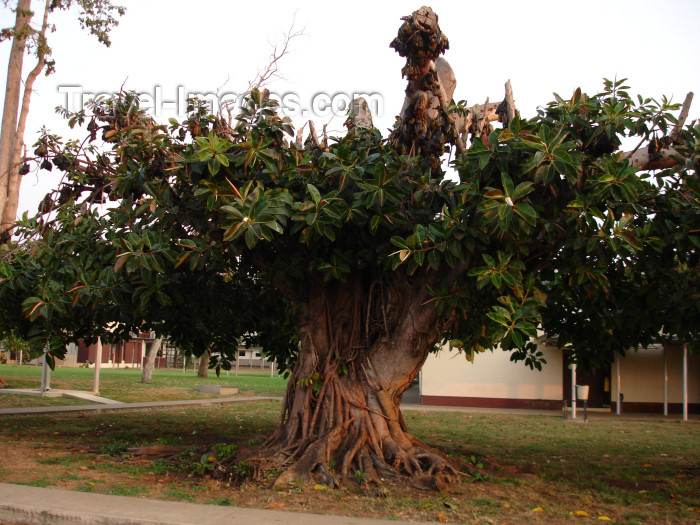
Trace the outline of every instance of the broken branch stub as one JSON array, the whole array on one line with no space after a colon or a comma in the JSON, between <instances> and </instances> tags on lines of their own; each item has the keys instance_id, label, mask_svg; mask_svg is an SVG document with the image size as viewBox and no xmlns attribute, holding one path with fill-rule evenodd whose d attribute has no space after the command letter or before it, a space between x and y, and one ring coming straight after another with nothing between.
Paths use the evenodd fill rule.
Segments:
<instances>
[{"instance_id":1,"label":"broken branch stub","mask_svg":"<svg viewBox=\"0 0 700 525\"><path fill-rule=\"evenodd\" d=\"M449 64L443 60L437 65L438 58L449 46L448 40L439 27L437 15L428 7L424 6L401 20L404 21L391 45L400 55L406 58L406 63L402 70L402 75L407 79L406 98L398 124L392 133L391 140L395 147L403 154L423 156L423 165L434 173L439 173L441 169L441 157L456 140L454 118L448 110L452 93L456 84ZM444 83L453 85L445 89Z\"/></svg>"},{"instance_id":2,"label":"broken branch stub","mask_svg":"<svg viewBox=\"0 0 700 525\"><path fill-rule=\"evenodd\" d=\"M371 111L367 102L363 97L358 97L352 101L345 124L349 132L355 133L360 129L374 129Z\"/></svg>"},{"instance_id":3,"label":"broken branch stub","mask_svg":"<svg viewBox=\"0 0 700 525\"><path fill-rule=\"evenodd\" d=\"M439 173L441 168L441 157L455 145L459 154L466 153L467 136L484 136L492 130L490 122L501 121L506 128L517 114L510 80L506 83L504 100L499 103L488 103L473 106L466 115L458 115L450 108L456 85L456 78L447 60L440 56L449 48L448 39L440 29L437 15L428 7L423 7L403 19L403 23L391 45L407 61L401 72L408 81L405 100L398 122L391 135L392 144L403 154L423 157L424 167L428 167L434 173Z\"/></svg>"}]
</instances>

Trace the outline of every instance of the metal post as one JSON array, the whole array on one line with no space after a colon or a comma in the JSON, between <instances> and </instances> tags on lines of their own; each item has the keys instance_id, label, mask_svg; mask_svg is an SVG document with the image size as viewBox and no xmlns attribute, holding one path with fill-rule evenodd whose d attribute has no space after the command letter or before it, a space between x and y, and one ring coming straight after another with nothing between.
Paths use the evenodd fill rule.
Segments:
<instances>
[{"instance_id":1,"label":"metal post","mask_svg":"<svg viewBox=\"0 0 700 525\"><path fill-rule=\"evenodd\" d=\"M571 399L572 407L571 414L572 419L576 419L576 363L572 363L571 368L572 373L571 378Z\"/></svg>"},{"instance_id":2,"label":"metal post","mask_svg":"<svg viewBox=\"0 0 700 525\"><path fill-rule=\"evenodd\" d=\"M45 347L44 350L42 366L41 381L40 392L43 394L50 389L50 369L48 365L46 357L49 349Z\"/></svg>"},{"instance_id":3,"label":"metal post","mask_svg":"<svg viewBox=\"0 0 700 525\"><path fill-rule=\"evenodd\" d=\"M418 375L419 391L419 404L423 405L422 404L422 390L423 392L422 385L422 370L420 370Z\"/></svg>"},{"instance_id":4,"label":"metal post","mask_svg":"<svg viewBox=\"0 0 700 525\"><path fill-rule=\"evenodd\" d=\"M274 369L275 363L273 359L271 362L270 360L270 377L273 378L274 376Z\"/></svg>"},{"instance_id":5,"label":"metal post","mask_svg":"<svg viewBox=\"0 0 700 525\"><path fill-rule=\"evenodd\" d=\"M94 374L93 395L99 395L100 373L102 357L102 346L101 339L98 338L96 345L95 369Z\"/></svg>"},{"instance_id":6,"label":"metal post","mask_svg":"<svg viewBox=\"0 0 700 525\"><path fill-rule=\"evenodd\" d=\"M616 381L617 385L616 400L616 414L619 415L621 414L621 384L620 361L620 357L618 354L616 357Z\"/></svg>"},{"instance_id":7,"label":"metal post","mask_svg":"<svg viewBox=\"0 0 700 525\"><path fill-rule=\"evenodd\" d=\"M668 417L668 376L667 349L665 345L663 349L664 367L664 374L663 397L663 415Z\"/></svg>"},{"instance_id":8,"label":"metal post","mask_svg":"<svg viewBox=\"0 0 700 525\"><path fill-rule=\"evenodd\" d=\"M688 421L688 376L687 372L688 366L688 359L687 344L684 343L683 348L683 421Z\"/></svg>"},{"instance_id":9,"label":"metal post","mask_svg":"<svg viewBox=\"0 0 700 525\"><path fill-rule=\"evenodd\" d=\"M237 377L238 375L239 369L240 351L241 350L238 350L236 358L235 376Z\"/></svg>"}]
</instances>

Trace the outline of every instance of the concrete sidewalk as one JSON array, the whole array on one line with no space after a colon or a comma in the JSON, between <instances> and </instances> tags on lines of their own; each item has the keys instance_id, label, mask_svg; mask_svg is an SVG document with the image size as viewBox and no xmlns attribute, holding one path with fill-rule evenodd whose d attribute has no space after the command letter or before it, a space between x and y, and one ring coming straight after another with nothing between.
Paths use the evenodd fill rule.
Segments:
<instances>
[{"instance_id":1,"label":"concrete sidewalk","mask_svg":"<svg viewBox=\"0 0 700 525\"><path fill-rule=\"evenodd\" d=\"M269 396L237 396L227 397L187 400L138 402L134 403L120 402L104 398L92 405L55 406L4 408L0 409L0 415L11 415L102 411L176 407L183 406L197 406L254 401L282 401L283 397ZM422 405L402 402L401 411L434 412L458 412L474 414L490 414L532 416L543 416L563 418L563 412L556 410L516 409L498 408L463 407ZM681 421L680 413L667 416L655 413L625 413L618 415L606 409L589 409L588 414L589 420L619 419L629 421ZM579 408L576 419L572 420L569 413L565 421L571 423L583 423L583 410ZM689 421L696 422L700 421L700 414L689 414ZM82 396L73 397L90 401L91 395L81 392Z\"/></svg>"},{"instance_id":2,"label":"concrete sidewalk","mask_svg":"<svg viewBox=\"0 0 700 525\"><path fill-rule=\"evenodd\" d=\"M7 388L0 389L0 393L5 394L28 395L28 396L54 398L64 397L69 398L87 401L92 403L107 404L119 403L119 402L83 391L58 389L50 389L43 392L39 389L23 389Z\"/></svg>"},{"instance_id":3,"label":"concrete sidewalk","mask_svg":"<svg viewBox=\"0 0 700 525\"><path fill-rule=\"evenodd\" d=\"M245 525L271 525L275 524L298 525L385 525L401 523L415 525L429 525L425 522L386 520L235 507L208 505L86 493L56 489L50 489L0 483L0 521L35 525L189 525L208 524Z\"/></svg>"},{"instance_id":4,"label":"concrete sidewalk","mask_svg":"<svg viewBox=\"0 0 700 525\"><path fill-rule=\"evenodd\" d=\"M57 406L31 407L5 408L0 409L0 415L40 414L47 413L76 412L137 409L182 406L191 406L253 401L281 401L282 397L266 396L235 396L237 397L215 398L200 399L194 400L162 401L140 402L132 403L120 402L112 400L108 403L103 403L91 405ZM82 399L89 400L84 395Z\"/></svg>"}]
</instances>

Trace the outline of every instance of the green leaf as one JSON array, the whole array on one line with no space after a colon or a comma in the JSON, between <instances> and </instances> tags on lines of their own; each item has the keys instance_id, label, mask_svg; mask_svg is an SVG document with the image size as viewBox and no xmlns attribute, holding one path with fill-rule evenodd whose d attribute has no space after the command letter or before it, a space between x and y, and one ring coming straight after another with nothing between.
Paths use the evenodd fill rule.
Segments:
<instances>
[{"instance_id":1,"label":"green leaf","mask_svg":"<svg viewBox=\"0 0 700 525\"><path fill-rule=\"evenodd\" d=\"M395 246L402 249L408 249L408 247L405 241L402 237L396 236L392 236L390 240L391 243Z\"/></svg>"},{"instance_id":2,"label":"green leaf","mask_svg":"<svg viewBox=\"0 0 700 525\"><path fill-rule=\"evenodd\" d=\"M558 149L553 152L553 154L554 158L558 160L567 164L571 164L572 163L572 159L569 153L566 151L562 149Z\"/></svg>"},{"instance_id":3,"label":"green leaf","mask_svg":"<svg viewBox=\"0 0 700 525\"><path fill-rule=\"evenodd\" d=\"M488 318L497 323L504 326L508 326L510 321L504 316L498 313L494 312L488 312L486 315Z\"/></svg>"},{"instance_id":4,"label":"green leaf","mask_svg":"<svg viewBox=\"0 0 700 525\"><path fill-rule=\"evenodd\" d=\"M504 193L500 190L494 189L487 191L484 193L484 197L491 199L501 199L505 197Z\"/></svg>"},{"instance_id":5,"label":"green leaf","mask_svg":"<svg viewBox=\"0 0 700 525\"><path fill-rule=\"evenodd\" d=\"M308 185L307 183L307 188L309 192L311 195L313 202L317 205L318 205L321 199L321 197L320 193L317 188L313 185L309 183Z\"/></svg>"},{"instance_id":6,"label":"green leaf","mask_svg":"<svg viewBox=\"0 0 700 525\"><path fill-rule=\"evenodd\" d=\"M11 276L11 269L9 265L6 261L2 260L1 262L0 260L0 273L3 277L8 278Z\"/></svg>"},{"instance_id":7,"label":"green leaf","mask_svg":"<svg viewBox=\"0 0 700 525\"><path fill-rule=\"evenodd\" d=\"M514 209L516 214L525 220L529 224L533 226L536 225L537 216L536 212L532 206L524 202L515 205Z\"/></svg>"},{"instance_id":8,"label":"green leaf","mask_svg":"<svg viewBox=\"0 0 700 525\"><path fill-rule=\"evenodd\" d=\"M534 191L533 182L522 182L516 187L510 196L513 201L515 201L522 198L533 191Z\"/></svg>"}]
</instances>

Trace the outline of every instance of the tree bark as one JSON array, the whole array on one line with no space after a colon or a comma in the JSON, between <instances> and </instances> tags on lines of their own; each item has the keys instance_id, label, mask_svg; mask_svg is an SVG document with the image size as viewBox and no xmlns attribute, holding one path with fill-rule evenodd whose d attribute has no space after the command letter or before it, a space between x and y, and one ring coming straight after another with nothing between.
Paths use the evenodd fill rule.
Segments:
<instances>
[{"instance_id":1,"label":"tree bark","mask_svg":"<svg viewBox=\"0 0 700 525\"><path fill-rule=\"evenodd\" d=\"M654 170L671 168L679 163L679 159L684 158L681 154L673 148L665 149L655 153L649 153L646 147L635 152L623 154L623 157L628 159L630 166L637 167L641 170Z\"/></svg>"},{"instance_id":2,"label":"tree bark","mask_svg":"<svg viewBox=\"0 0 700 525\"><path fill-rule=\"evenodd\" d=\"M23 154L24 135L34 83L46 65L45 55L41 48L38 51L38 58L37 63L30 73L25 81L24 91L15 136L13 156L8 173L7 186L7 200L3 210L1 223L4 231L10 234L17 215L19 193L22 177L19 172L19 168L23 161L24 153ZM44 38L48 27L48 15L51 0L47 0L45 5L42 26L39 37L39 46L45 46Z\"/></svg>"},{"instance_id":3,"label":"tree bark","mask_svg":"<svg viewBox=\"0 0 700 525\"><path fill-rule=\"evenodd\" d=\"M313 480L334 487L344 478L359 476L367 481L378 481L383 477L407 474L423 487L442 488L456 476L456 470L445 456L423 444L408 432L399 408L403 394L417 375L429 352L440 336L444 327L435 309L427 303L429 296L426 287L436 277L426 274L410 279L389 275L370 277L357 273L343 283L319 283L308 292L301 321L303 340L299 357L288 384L279 427L265 444L261 455L245 460L254 470L254 477L262 478L267 469L283 467L283 471L275 483L284 484L296 478ZM219 465L218 476L236 478L232 460Z\"/></svg>"},{"instance_id":4,"label":"tree bark","mask_svg":"<svg viewBox=\"0 0 700 525\"><path fill-rule=\"evenodd\" d=\"M208 377L209 362L210 354L209 350L206 350L200 358L197 376L204 378Z\"/></svg>"},{"instance_id":5,"label":"tree bark","mask_svg":"<svg viewBox=\"0 0 700 525\"><path fill-rule=\"evenodd\" d=\"M150 384L157 354L162 346L162 337L157 337L149 346L145 357L143 365L142 378L141 382L143 383Z\"/></svg>"},{"instance_id":6,"label":"tree bark","mask_svg":"<svg viewBox=\"0 0 700 525\"><path fill-rule=\"evenodd\" d=\"M46 61L44 52L39 48L37 63L27 77L24 83L24 91L15 136L15 141L12 162L8 173L7 200L2 215L2 223L4 230L11 234L12 226L16 220L21 182L23 176L19 172L19 168L23 162L24 158L23 148L24 144L24 135L34 83L45 67ZM39 46L45 46L45 37L48 26L48 17L51 0L46 0L41 30L39 37Z\"/></svg>"},{"instance_id":7,"label":"tree bark","mask_svg":"<svg viewBox=\"0 0 700 525\"><path fill-rule=\"evenodd\" d=\"M7 224L4 219L6 206L8 198L8 184L19 167L15 165L15 150L21 148L17 144L17 127L23 64L26 43L30 30L29 23L32 17L30 12L31 0L18 0L13 39L8 66L5 97L3 109L2 127L0 129L0 242L4 241L5 235L11 224Z\"/></svg>"}]
</instances>

